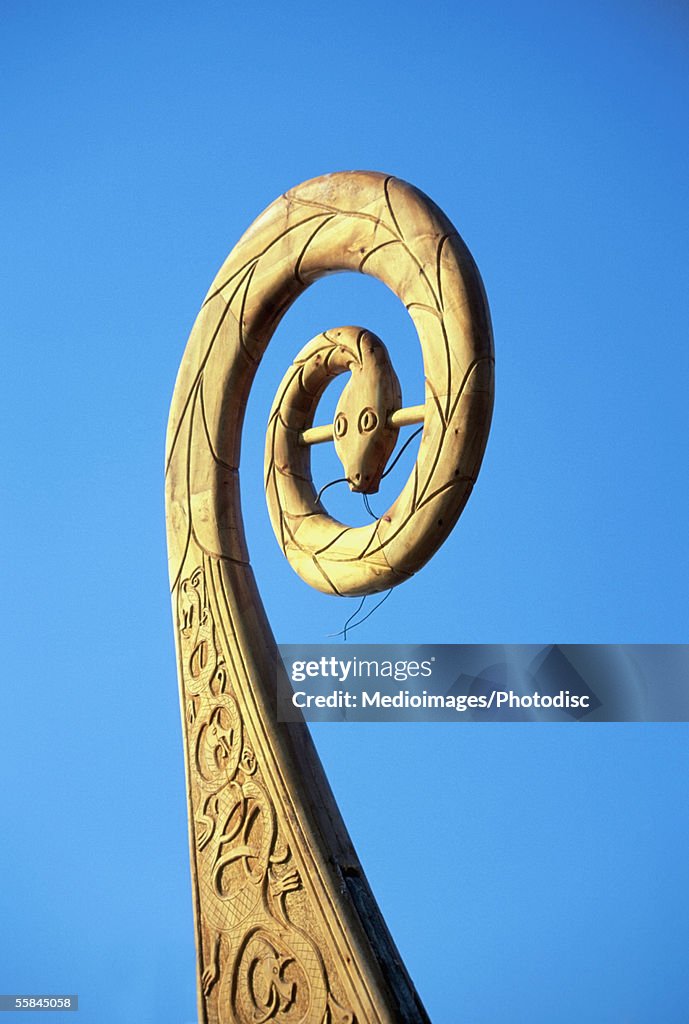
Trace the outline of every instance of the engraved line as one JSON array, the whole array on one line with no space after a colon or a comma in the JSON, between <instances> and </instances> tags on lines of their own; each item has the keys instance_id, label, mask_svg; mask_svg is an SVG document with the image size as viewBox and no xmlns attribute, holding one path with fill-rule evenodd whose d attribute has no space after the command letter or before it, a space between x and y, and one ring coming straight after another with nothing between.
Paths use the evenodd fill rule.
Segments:
<instances>
[{"instance_id":1,"label":"engraved line","mask_svg":"<svg viewBox=\"0 0 689 1024\"><path fill-rule=\"evenodd\" d=\"M316 373L316 391L312 392L306 385L304 377L309 365L310 360L301 365L299 375L297 388L310 398L312 402L307 414L307 419L310 414L312 420L315 402L320 396L325 385L324 382L329 375L325 371L322 375L323 379L319 380ZM321 364L325 370L326 362L325 358ZM318 363L315 368L318 369Z\"/></svg>"},{"instance_id":2,"label":"engraved line","mask_svg":"<svg viewBox=\"0 0 689 1024\"><path fill-rule=\"evenodd\" d=\"M345 526L334 538L314 553L319 556L329 549L333 544L337 543L344 534L351 531L352 527ZM328 513L324 508L324 512Z\"/></svg>"},{"instance_id":3,"label":"engraved line","mask_svg":"<svg viewBox=\"0 0 689 1024\"><path fill-rule=\"evenodd\" d=\"M196 398L200 389L202 377L200 374L194 389L194 401L191 408L191 412L187 445L187 454L185 471L186 475L186 499L188 520L187 527L187 533L183 553L179 565L178 570L171 588L173 593L180 579L184 564L189 548L192 529L191 496L191 483L190 479L191 463L191 449L193 429L193 416Z\"/></svg>"},{"instance_id":4,"label":"engraved line","mask_svg":"<svg viewBox=\"0 0 689 1024\"><path fill-rule=\"evenodd\" d=\"M222 293L236 278L244 273L250 266L254 265L258 262L259 256L254 256L247 260L231 273L221 286L207 296L204 300L201 306L201 310L215 298L219 296L222 297Z\"/></svg>"},{"instance_id":5,"label":"engraved line","mask_svg":"<svg viewBox=\"0 0 689 1024\"><path fill-rule=\"evenodd\" d=\"M336 215L334 214L321 222L315 229L306 242L296 261L294 268L294 276L301 285L307 287L307 282L303 280L300 274L300 267L303 260L311 243L320 230L332 221Z\"/></svg>"},{"instance_id":6,"label":"engraved line","mask_svg":"<svg viewBox=\"0 0 689 1024\"><path fill-rule=\"evenodd\" d=\"M195 543L203 553L214 559L236 565L249 566L251 562L247 559L242 559L231 556L221 552L212 550L206 547L199 539L192 523L192 536ZM244 531L235 530L239 534Z\"/></svg>"},{"instance_id":7,"label":"engraved line","mask_svg":"<svg viewBox=\"0 0 689 1024\"><path fill-rule=\"evenodd\" d=\"M319 571L327 583L332 589L333 594L341 597L343 596L320 564L318 557L315 553L311 555L313 563L318 571Z\"/></svg>"},{"instance_id":8,"label":"engraved line","mask_svg":"<svg viewBox=\"0 0 689 1024\"><path fill-rule=\"evenodd\" d=\"M320 565L317 558L317 554L313 553L310 549L304 546L301 542L297 540L295 533L292 532L290 525L287 521L285 516L283 515L284 528L292 545L298 550L304 554L309 556L320 573L331 588L335 595L342 596L339 591L332 582L325 571Z\"/></svg>"},{"instance_id":9,"label":"engraved line","mask_svg":"<svg viewBox=\"0 0 689 1024\"><path fill-rule=\"evenodd\" d=\"M362 344L365 333L369 333L365 329L361 329L358 333L356 343L357 359L359 366L363 367L364 360L364 356L362 350Z\"/></svg>"},{"instance_id":10,"label":"engraved line","mask_svg":"<svg viewBox=\"0 0 689 1024\"><path fill-rule=\"evenodd\" d=\"M466 372L464 380L450 411L449 418L450 420L454 416L458 403L462 396L463 389L471 372L481 363L488 362L494 365L494 357L490 355L476 358L470 365Z\"/></svg>"},{"instance_id":11,"label":"engraved line","mask_svg":"<svg viewBox=\"0 0 689 1024\"><path fill-rule=\"evenodd\" d=\"M244 279L246 283L240 309L240 314L238 320L240 345L249 360L256 366L259 361L248 348L245 342L245 326L244 317L249 288L258 264L256 263L250 270Z\"/></svg>"},{"instance_id":12,"label":"engraved line","mask_svg":"<svg viewBox=\"0 0 689 1024\"><path fill-rule=\"evenodd\" d=\"M309 361L321 352L328 351L333 347L334 343L329 337L326 332L322 332L322 334L316 337L324 337L327 343L321 345L311 351L305 356L301 358L298 356L293 361L293 366L302 367L308 364Z\"/></svg>"},{"instance_id":13,"label":"engraved line","mask_svg":"<svg viewBox=\"0 0 689 1024\"><path fill-rule=\"evenodd\" d=\"M416 255L410 248L406 241L394 211L389 191L389 182L396 180L393 176L389 176L385 179L384 186L386 203L389 211L398 233L399 239L410 257L419 269L439 309L440 305L438 297L422 264Z\"/></svg>"},{"instance_id":14,"label":"engraved line","mask_svg":"<svg viewBox=\"0 0 689 1024\"><path fill-rule=\"evenodd\" d=\"M418 454L417 459L414 464L413 471L413 490L412 497L411 508L413 511L416 507L418 495L419 475L419 471Z\"/></svg>"},{"instance_id":15,"label":"engraved line","mask_svg":"<svg viewBox=\"0 0 689 1024\"><path fill-rule=\"evenodd\" d=\"M242 281L240 281L221 314L212 335L206 352L200 361L196 376L186 397L174 435L169 456L166 463L166 476L169 469L174 453L177 439L195 388L209 358L213 347L222 326L227 315L230 311L230 306L234 297L241 286Z\"/></svg>"},{"instance_id":16,"label":"engraved line","mask_svg":"<svg viewBox=\"0 0 689 1024\"><path fill-rule=\"evenodd\" d=\"M443 248L447 240L451 237L449 233L442 236L438 245L436 257L436 272L438 284L438 292L441 310L444 310L444 303L442 289L441 261Z\"/></svg>"},{"instance_id":17,"label":"engraved line","mask_svg":"<svg viewBox=\"0 0 689 1024\"><path fill-rule=\"evenodd\" d=\"M364 547L359 553L359 554L347 560L348 561L355 561L364 557L368 554L372 546L378 537L378 533L383 517L382 517L373 524L373 530ZM383 514L387 516L387 512Z\"/></svg>"},{"instance_id":18,"label":"engraved line","mask_svg":"<svg viewBox=\"0 0 689 1024\"><path fill-rule=\"evenodd\" d=\"M208 425L205 406L203 383L203 378L199 385L202 421L208 444L211 455L216 463L234 474L238 474L238 468L232 465L219 457L216 452L211 437Z\"/></svg>"},{"instance_id":19,"label":"engraved line","mask_svg":"<svg viewBox=\"0 0 689 1024\"><path fill-rule=\"evenodd\" d=\"M317 508L311 511L300 513L283 512L286 521L290 522L299 520L300 521L320 515L325 513Z\"/></svg>"},{"instance_id":20,"label":"engraved line","mask_svg":"<svg viewBox=\"0 0 689 1024\"><path fill-rule=\"evenodd\" d=\"M397 220L392 204L389 192L389 185L391 181L395 180L393 176L390 175L385 178L384 185L384 189L386 204L400 239L403 240L403 233Z\"/></svg>"},{"instance_id":21,"label":"engraved line","mask_svg":"<svg viewBox=\"0 0 689 1024\"><path fill-rule=\"evenodd\" d=\"M250 264L258 261L275 245L281 241L285 236L301 227L310 221L322 216L322 214L315 214L295 224L290 226L275 236L269 244L262 250L252 256L220 286L213 292L208 295L203 304L206 305L213 298L221 292L231 280L245 269Z\"/></svg>"},{"instance_id":22,"label":"engraved line","mask_svg":"<svg viewBox=\"0 0 689 1024\"><path fill-rule=\"evenodd\" d=\"M461 483L469 483L473 486L476 478L471 476L457 476L444 484L431 493L425 496L423 500L416 506L416 512L425 506L436 497L443 492Z\"/></svg>"},{"instance_id":23,"label":"engraved line","mask_svg":"<svg viewBox=\"0 0 689 1024\"><path fill-rule=\"evenodd\" d=\"M371 257L385 247L395 244L400 244L398 238L393 238L376 246L367 253L362 259L358 268L358 272L364 273L364 265L369 259Z\"/></svg>"},{"instance_id":24,"label":"engraved line","mask_svg":"<svg viewBox=\"0 0 689 1024\"><path fill-rule=\"evenodd\" d=\"M367 553L369 557L376 554L380 554L387 559L384 549L406 528L408 524L414 517L416 513L416 509L412 509L398 527L385 537L380 543L378 547L370 549ZM405 570L394 568L394 573L405 574ZM341 560L348 562L357 560L357 557ZM407 573L407 575L413 575L413 573Z\"/></svg>"},{"instance_id":25,"label":"engraved line","mask_svg":"<svg viewBox=\"0 0 689 1024\"><path fill-rule=\"evenodd\" d=\"M446 422L449 422L450 398L452 383L452 373L451 350L446 328L444 317L441 320L441 326L445 347L446 364L445 401L445 406Z\"/></svg>"},{"instance_id":26,"label":"engraved line","mask_svg":"<svg viewBox=\"0 0 689 1024\"><path fill-rule=\"evenodd\" d=\"M446 425L445 413L444 413L440 399L435 389L432 379L426 376L426 382L430 391L438 412L442 425Z\"/></svg>"},{"instance_id":27,"label":"engraved line","mask_svg":"<svg viewBox=\"0 0 689 1024\"><path fill-rule=\"evenodd\" d=\"M310 557L313 563L335 595L339 596L343 596L318 561L317 553L313 553L310 549L301 544L297 539L286 520L283 516L284 522L284 527L290 539L291 544L301 552Z\"/></svg>"},{"instance_id":28,"label":"engraved line","mask_svg":"<svg viewBox=\"0 0 689 1024\"><path fill-rule=\"evenodd\" d=\"M476 359L471 362L464 375L455 399L452 404L452 409L445 424L443 422L442 435L436 447L432 464L429 471L426 475L426 480L418 496L418 501L422 500L429 486L438 463L443 446L445 442L446 432L457 408L457 406L464 392L470 377L473 371L478 364L487 360L492 362L492 358L484 356ZM432 387L430 380L428 384Z\"/></svg>"},{"instance_id":29,"label":"engraved line","mask_svg":"<svg viewBox=\"0 0 689 1024\"><path fill-rule=\"evenodd\" d=\"M441 434L436 444L430 467L425 474L425 481L417 495L417 504L414 510L415 511L427 490L438 465L447 436L447 431L448 427L447 423L443 423L441 427Z\"/></svg>"},{"instance_id":30,"label":"engraved line","mask_svg":"<svg viewBox=\"0 0 689 1024\"><path fill-rule=\"evenodd\" d=\"M340 215L346 218L361 219L369 221L393 234L392 229L379 218L372 214L368 214L361 211L346 210L327 204L317 202L317 201L288 196L288 202L308 207L322 210L335 215Z\"/></svg>"},{"instance_id":31,"label":"engraved line","mask_svg":"<svg viewBox=\"0 0 689 1024\"><path fill-rule=\"evenodd\" d=\"M273 432L270 447L270 457L268 466L266 468L264 483L264 489L267 494L272 475L272 469L275 459L275 432L277 428L276 420L279 410L270 419L266 430L270 433L271 427Z\"/></svg>"},{"instance_id":32,"label":"engraved line","mask_svg":"<svg viewBox=\"0 0 689 1024\"><path fill-rule=\"evenodd\" d=\"M283 404L288 393L291 389L295 379L299 377L303 367L302 364L293 364L293 372L291 376L287 381L279 394L274 401L273 410L271 414L271 419L279 413L281 405Z\"/></svg>"},{"instance_id":33,"label":"engraved line","mask_svg":"<svg viewBox=\"0 0 689 1024\"><path fill-rule=\"evenodd\" d=\"M293 472L289 467L290 466L284 468L276 465L274 471L274 475L279 475L286 478L300 480L307 483L311 483L311 477L300 473Z\"/></svg>"}]
</instances>

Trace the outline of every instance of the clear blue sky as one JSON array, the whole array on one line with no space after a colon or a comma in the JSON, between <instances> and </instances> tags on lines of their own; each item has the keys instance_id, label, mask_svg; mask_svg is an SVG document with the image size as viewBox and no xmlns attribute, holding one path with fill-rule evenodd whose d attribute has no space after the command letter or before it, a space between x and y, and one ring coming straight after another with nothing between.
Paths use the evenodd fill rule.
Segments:
<instances>
[{"instance_id":1,"label":"clear blue sky","mask_svg":"<svg viewBox=\"0 0 689 1024\"><path fill-rule=\"evenodd\" d=\"M457 225L481 268L493 313L498 369L495 418L481 477L457 530L424 573L399 589L355 637L362 642L687 642L689 215L689 13L673 0L440 3L55 3L7 0L2 5L2 381L2 680L0 837L0 991L77 991L82 1024L188 1024L195 1016L194 962L180 729L164 544L162 465L167 410L186 336L217 267L253 218L284 189L323 172L364 167L399 175L429 193ZM688 726L319 726L319 749L377 897L435 1024L684 1024L689 1018ZM260 489L264 424L277 382L300 346L322 329L349 322L365 324L387 340L410 402L420 400L418 346L403 309L376 281L332 277L308 292L280 326L251 397L242 480L251 552L274 631L281 642L318 641L340 628L352 605L311 592L288 568L272 536Z\"/></svg>"}]
</instances>

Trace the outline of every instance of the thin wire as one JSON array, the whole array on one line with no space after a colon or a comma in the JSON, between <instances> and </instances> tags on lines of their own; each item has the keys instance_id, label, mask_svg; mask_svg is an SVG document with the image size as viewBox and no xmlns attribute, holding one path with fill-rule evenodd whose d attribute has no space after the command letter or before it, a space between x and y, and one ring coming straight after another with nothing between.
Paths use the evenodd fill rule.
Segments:
<instances>
[{"instance_id":1,"label":"thin wire","mask_svg":"<svg viewBox=\"0 0 689 1024\"><path fill-rule=\"evenodd\" d=\"M363 493L362 495L364 506L369 515L374 519L377 520L378 516L374 513L370 505L369 499L367 494Z\"/></svg>"},{"instance_id":2,"label":"thin wire","mask_svg":"<svg viewBox=\"0 0 689 1024\"><path fill-rule=\"evenodd\" d=\"M379 602L361 619L350 626L351 619L357 615L363 606L366 596L365 594L359 607L351 617L347 621L343 629L338 633L329 635L334 637L342 635L345 641L347 637L347 632L352 630L364 623L388 598L392 592L392 588L390 588Z\"/></svg>"},{"instance_id":3,"label":"thin wire","mask_svg":"<svg viewBox=\"0 0 689 1024\"><path fill-rule=\"evenodd\" d=\"M361 625L378 610L391 594L393 588L390 588L379 602L360 620L350 625L363 608L367 595L363 596L355 611L349 616L340 632L326 635L330 638L341 636L346 641L347 633ZM392 471L408 446L423 431L423 425L414 431L402 446L396 457L381 477L381 480ZM330 481L319 491L316 497L317 504L325 490L338 483L349 482L347 477ZM362 493L363 502L366 510L373 519L379 519L371 508L367 493Z\"/></svg>"},{"instance_id":4,"label":"thin wire","mask_svg":"<svg viewBox=\"0 0 689 1024\"><path fill-rule=\"evenodd\" d=\"M389 597L392 592L393 588L390 588L383 597L363 618L356 622L350 627L350 631L355 628L356 628L362 624L376 612Z\"/></svg>"},{"instance_id":5,"label":"thin wire","mask_svg":"<svg viewBox=\"0 0 689 1024\"><path fill-rule=\"evenodd\" d=\"M316 497L315 502L318 503L321 497L325 490L334 485L340 483L344 482L348 482L348 478L340 478L329 482L321 488Z\"/></svg>"},{"instance_id":6,"label":"thin wire","mask_svg":"<svg viewBox=\"0 0 689 1024\"><path fill-rule=\"evenodd\" d=\"M402 447L393 461L384 473L382 474L381 479L385 478L394 468L407 447L414 439L423 430L423 426L421 426L411 434Z\"/></svg>"},{"instance_id":7,"label":"thin wire","mask_svg":"<svg viewBox=\"0 0 689 1024\"><path fill-rule=\"evenodd\" d=\"M356 617L362 609L368 595L364 595L356 609L346 621L342 630L336 633L326 635L329 637L335 637L343 635L346 641L347 630L352 619Z\"/></svg>"}]
</instances>

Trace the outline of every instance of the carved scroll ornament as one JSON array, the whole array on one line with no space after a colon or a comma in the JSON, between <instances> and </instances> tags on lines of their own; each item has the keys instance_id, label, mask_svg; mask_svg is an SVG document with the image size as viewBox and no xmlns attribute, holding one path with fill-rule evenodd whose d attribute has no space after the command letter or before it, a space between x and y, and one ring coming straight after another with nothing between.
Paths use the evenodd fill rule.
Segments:
<instances>
[{"instance_id":1,"label":"carved scroll ornament","mask_svg":"<svg viewBox=\"0 0 689 1024\"><path fill-rule=\"evenodd\" d=\"M170 417L167 458L168 541L183 720L198 963L199 1018L209 1024L346 1024L422 1022L428 1019L368 887L305 725L275 722L276 647L249 565L239 502L239 447L244 410L256 367L282 315L303 290L325 273L352 271L370 274L385 282L404 303L420 334L426 382L426 406L405 411L391 360L381 340L361 326L330 329L304 347L279 386L267 430L266 491L272 523L283 551L302 578L324 592L346 595L370 593L396 585L418 570L444 540L463 509L480 467L492 412L493 354L489 315L478 271L454 227L428 198L406 183L372 172L325 175L280 196L249 228L219 272L197 318L180 369ZM378 520L365 527L350 527L333 519L317 497L310 473L310 444L332 438L352 490L375 492L402 424L423 419L419 457L398 498ZM351 374L330 427L313 427L318 401L329 382L343 372Z\"/></svg>"}]
</instances>

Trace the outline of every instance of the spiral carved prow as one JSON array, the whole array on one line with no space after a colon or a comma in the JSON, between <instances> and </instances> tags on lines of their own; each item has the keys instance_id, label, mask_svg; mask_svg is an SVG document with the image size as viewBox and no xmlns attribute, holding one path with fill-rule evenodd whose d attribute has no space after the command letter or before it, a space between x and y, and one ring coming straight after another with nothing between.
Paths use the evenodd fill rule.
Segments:
<instances>
[{"instance_id":1,"label":"spiral carved prow","mask_svg":"<svg viewBox=\"0 0 689 1024\"><path fill-rule=\"evenodd\" d=\"M418 332L425 378L424 405L402 409L399 385L382 341L362 327L337 328L319 335L299 353L279 387L268 425L264 481L271 521L283 553L303 580L325 594L351 596L378 593L404 582L421 569L452 530L476 482L489 428L493 399L493 347L488 308L478 270L453 224L421 191L389 175L360 171L327 175L299 185L276 200L250 227L218 272L195 323L180 370L170 417L166 474L170 576L176 632L186 767L197 949L199 1020L209 1024L428 1024L428 1018L372 896L303 722L275 720L275 687L279 656L252 571L241 512L239 477L242 418L256 370L282 316L303 291L327 273L350 272L374 276L398 296ZM311 478L310 444L334 440L352 491L376 491L400 426L424 422L416 459L397 496L381 516L359 527L330 516ZM313 427L315 410L328 383L347 370L349 376L332 424Z\"/></svg>"}]
</instances>

